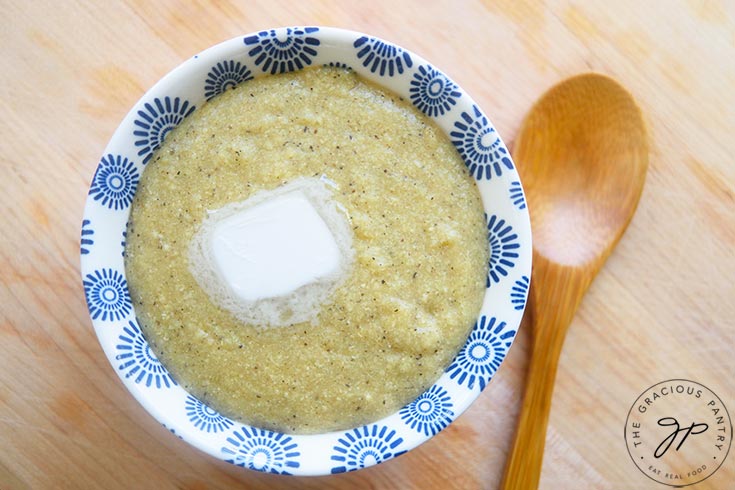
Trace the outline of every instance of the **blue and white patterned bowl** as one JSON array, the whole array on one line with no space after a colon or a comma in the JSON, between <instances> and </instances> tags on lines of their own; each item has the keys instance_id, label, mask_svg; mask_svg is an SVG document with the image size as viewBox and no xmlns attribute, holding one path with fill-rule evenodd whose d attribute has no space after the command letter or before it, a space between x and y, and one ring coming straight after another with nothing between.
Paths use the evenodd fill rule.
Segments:
<instances>
[{"instance_id":1,"label":"blue and white patterned bowl","mask_svg":"<svg viewBox=\"0 0 735 490\"><path fill-rule=\"evenodd\" d=\"M434 436L465 411L491 380L512 344L526 303L531 266L531 239L529 218L519 178L508 151L492 124L470 96L426 60L402 48L368 35L332 28L298 27L268 30L226 41L193 57L168 74L141 98L118 127L104 152L90 186L81 230L81 273L91 319L104 352L127 388L159 422L190 444L224 461L255 470L279 474L312 475L341 473L371 466L402 454ZM170 130L209 99L232 86L255 77L277 74L317 65L348 66L363 77L396 92L436 121L455 145L477 183L485 206L490 262L483 308L465 345L438 381L411 403L386 418L349 430L313 435L288 435L248 426L218 414L182 389L153 354L137 323L126 282L123 255L126 225L137 183L149 160Z\"/></svg>"}]
</instances>

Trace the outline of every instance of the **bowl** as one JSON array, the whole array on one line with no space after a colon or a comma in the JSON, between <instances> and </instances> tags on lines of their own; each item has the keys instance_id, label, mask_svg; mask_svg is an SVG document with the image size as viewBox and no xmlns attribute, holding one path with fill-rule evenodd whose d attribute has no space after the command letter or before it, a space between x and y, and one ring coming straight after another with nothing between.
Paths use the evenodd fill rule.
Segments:
<instances>
[{"instance_id":1,"label":"bowl","mask_svg":"<svg viewBox=\"0 0 735 490\"><path fill-rule=\"evenodd\" d=\"M522 186L509 152L487 116L469 96L445 74L414 53L376 37L346 30L323 27L291 27L266 30L232 39L197 54L166 75L137 102L118 127L103 154L90 185L81 231L81 275L90 316L102 349L125 386L153 417L184 441L221 460L250 469L270 473L300 475L326 475L357 470L395 458L435 436L465 411L487 386L512 345L526 303L531 267L531 243L530 224ZM348 430L309 435L292 435L249 426L219 414L180 387L152 352L137 322L126 281L124 265L125 232L131 204L140 177L152 155L172 128L212 97L234 85L254 77L269 76L317 65L347 66L364 78L400 95L433 119L452 141L478 186L486 215L490 260L482 308L468 339L441 377L416 399L388 417Z\"/></svg>"}]
</instances>

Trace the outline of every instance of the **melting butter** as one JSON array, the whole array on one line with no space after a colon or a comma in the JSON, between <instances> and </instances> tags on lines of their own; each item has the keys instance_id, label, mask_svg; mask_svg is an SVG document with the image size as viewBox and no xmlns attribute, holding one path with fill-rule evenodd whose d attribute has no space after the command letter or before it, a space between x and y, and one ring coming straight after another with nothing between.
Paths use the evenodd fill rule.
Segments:
<instances>
[{"instance_id":1,"label":"melting butter","mask_svg":"<svg viewBox=\"0 0 735 490\"><path fill-rule=\"evenodd\" d=\"M193 238L190 248L189 264L192 275L215 303L231 312L242 321L264 327L281 326L315 319L321 306L344 279L353 260L352 233L345 209L335 201L328 186L335 187L330 180L323 177L297 179L276 189L261 191L244 201L232 203L210 212Z\"/></svg>"},{"instance_id":2,"label":"melting butter","mask_svg":"<svg viewBox=\"0 0 735 490\"><path fill-rule=\"evenodd\" d=\"M301 287L332 275L338 270L341 260L340 251L331 230L303 192L297 190L270 199L260 204L238 212L222 220L215 226L210 239L211 252L219 274L239 298L250 301L281 296L292 293Z\"/></svg>"}]
</instances>

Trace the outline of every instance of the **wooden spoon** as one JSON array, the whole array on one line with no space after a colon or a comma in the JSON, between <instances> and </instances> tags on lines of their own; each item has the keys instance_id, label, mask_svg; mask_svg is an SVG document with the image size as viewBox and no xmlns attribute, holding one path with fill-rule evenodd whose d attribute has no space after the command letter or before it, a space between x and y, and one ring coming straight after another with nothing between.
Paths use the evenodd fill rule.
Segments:
<instances>
[{"instance_id":1,"label":"wooden spoon","mask_svg":"<svg viewBox=\"0 0 735 490\"><path fill-rule=\"evenodd\" d=\"M515 144L514 158L525 188L533 235L533 266L529 305L532 345L526 389L516 437L501 488L530 490L538 487L551 401L558 360L567 329L587 289L624 232L634 213L642 191L648 164L648 140L641 113L630 94L610 78L596 74L585 74L567 80L549 90L535 105L525 119Z\"/></svg>"}]
</instances>

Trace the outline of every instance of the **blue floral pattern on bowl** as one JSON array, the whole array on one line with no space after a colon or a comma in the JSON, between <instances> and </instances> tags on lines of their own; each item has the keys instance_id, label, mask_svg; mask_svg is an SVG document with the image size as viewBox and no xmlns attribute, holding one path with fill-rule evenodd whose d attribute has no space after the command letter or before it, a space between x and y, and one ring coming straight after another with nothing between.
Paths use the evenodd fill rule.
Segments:
<instances>
[{"instance_id":1,"label":"blue floral pattern on bowl","mask_svg":"<svg viewBox=\"0 0 735 490\"><path fill-rule=\"evenodd\" d=\"M117 352L118 370L123 373L125 378L131 379L137 384L141 383L150 388L170 388L177 385L150 347L136 322L129 321L127 326L123 328L123 333L118 336Z\"/></svg>"},{"instance_id":2,"label":"blue floral pattern on bowl","mask_svg":"<svg viewBox=\"0 0 735 490\"><path fill-rule=\"evenodd\" d=\"M333 447L332 460L339 464L331 469L331 473L340 473L351 471L381 463L386 460L404 454L405 450L398 450L403 442L402 438L397 436L397 432L385 426L376 425L360 427L345 433L338 440L338 444Z\"/></svg>"},{"instance_id":3,"label":"blue floral pattern on bowl","mask_svg":"<svg viewBox=\"0 0 735 490\"><path fill-rule=\"evenodd\" d=\"M94 243L92 236L94 234L94 230L90 227L91 221L86 219L84 219L82 223L81 237L80 242L80 254L85 255L89 253L91 247Z\"/></svg>"},{"instance_id":4,"label":"blue floral pattern on bowl","mask_svg":"<svg viewBox=\"0 0 735 490\"><path fill-rule=\"evenodd\" d=\"M131 204L136 191L139 178L139 173L133 162L120 155L108 154L102 158L96 171L90 187L89 194L95 201L99 201L102 205L115 210L123 210L128 208Z\"/></svg>"},{"instance_id":5,"label":"blue floral pattern on bowl","mask_svg":"<svg viewBox=\"0 0 735 490\"><path fill-rule=\"evenodd\" d=\"M351 71L352 67L345 63L341 62L328 62L330 63L325 63L323 66L325 67L338 68Z\"/></svg>"},{"instance_id":6,"label":"blue floral pattern on bowl","mask_svg":"<svg viewBox=\"0 0 735 490\"><path fill-rule=\"evenodd\" d=\"M221 432L230 428L234 423L233 421L203 403L191 395L187 395L185 406L187 416L194 426L199 429L206 432Z\"/></svg>"},{"instance_id":7,"label":"blue floral pattern on bowl","mask_svg":"<svg viewBox=\"0 0 735 490\"><path fill-rule=\"evenodd\" d=\"M482 392L505 357L515 335L515 330L508 329L506 323L498 320L494 317L490 318L483 316L477 322L466 343L447 370L451 379L455 379L460 386L466 384L469 389L473 389L477 385Z\"/></svg>"},{"instance_id":8,"label":"blue floral pattern on bowl","mask_svg":"<svg viewBox=\"0 0 735 490\"><path fill-rule=\"evenodd\" d=\"M477 106L473 106L471 112L461 112L461 118L454 123L454 130L450 132L452 142L459 151L471 173L477 180L491 179L493 175L502 176L504 170L514 170L513 164L506 149L496 131L487 118Z\"/></svg>"},{"instance_id":9,"label":"blue floral pattern on bowl","mask_svg":"<svg viewBox=\"0 0 735 490\"><path fill-rule=\"evenodd\" d=\"M204 87L205 98L209 100L222 93L237 86L239 84L253 78L251 71L243 64L238 61L232 60L219 62L211 68L207 76Z\"/></svg>"},{"instance_id":10,"label":"blue floral pattern on bowl","mask_svg":"<svg viewBox=\"0 0 735 490\"><path fill-rule=\"evenodd\" d=\"M428 116L435 117L443 115L456 105L458 98L462 96L456 85L444 75L434 68L428 65L420 65L418 69L410 83L411 87L409 90L411 100L416 107Z\"/></svg>"},{"instance_id":11,"label":"blue floral pattern on bowl","mask_svg":"<svg viewBox=\"0 0 735 490\"><path fill-rule=\"evenodd\" d=\"M161 425L166 429L173 435L177 437L178 439L183 440L183 437L179 434L177 434L176 429L169 427L168 427L165 423Z\"/></svg>"},{"instance_id":12,"label":"blue floral pattern on bowl","mask_svg":"<svg viewBox=\"0 0 735 490\"><path fill-rule=\"evenodd\" d=\"M508 269L515 267L515 262L519 257L520 244L518 235L513 232L513 227L504 220L493 214L489 219L487 224L488 236L488 241L490 248L490 253L488 273L486 286L490 287L492 283L496 283L500 282L501 278L508 275Z\"/></svg>"},{"instance_id":13,"label":"blue floral pattern on bowl","mask_svg":"<svg viewBox=\"0 0 735 490\"><path fill-rule=\"evenodd\" d=\"M526 209L526 202L524 193L520 181L512 181L509 188L509 192L510 198L513 204L520 210Z\"/></svg>"},{"instance_id":14,"label":"blue floral pattern on bowl","mask_svg":"<svg viewBox=\"0 0 735 490\"><path fill-rule=\"evenodd\" d=\"M521 311L525 309L529 288L530 284L530 280L528 276L524 275L520 279L516 280L511 289L510 298L511 296L511 303L515 310Z\"/></svg>"},{"instance_id":15,"label":"blue floral pattern on bowl","mask_svg":"<svg viewBox=\"0 0 735 490\"><path fill-rule=\"evenodd\" d=\"M287 474L300 466L299 460L300 452L298 446L292 437L284 434L245 426L236 430L226 439L227 445L221 449L228 462L236 465L263 472L279 474Z\"/></svg>"},{"instance_id":16,"label":"blue floral pattern on bowl","mask_svg":"<svg viewBox=\"0 0 735 490\"><path fill-rule=\"evenodd\" d=\"M88 308L92 319L99 319L103 321L113 321L122 319L132 311L132 307L126 280L121 272L111 269L99 269L87 275L83 282Z\"/></svg>"},{"instance_id":17,"label":"blue floral pattern on bowl","mask_svg":"<svg viewBox=\"0 0 735 490\"><path fill-rule=\"evenodd\" d=\"M320 40L310 34L317 33L319 29L315 27L306 27L304 28L288 28L284 31L274 30L262 31L255 35L244 37L244 44L249 47L248 55L254 58L255 65L260 67L263 72L273 74L290 72L301 69L312 64L313 59L317 54L316 47L320 45Z\"/></svg>"},{"instance_id":18,"label":"blue floral pattern on bowl","mask_svg":"<svg viewBox=\"0 0 735 490\"><path fill-rule=\"evenodd\" d=\"M364 34L324 27L290 27L262 31L233 39L191 57L147 92L116 130L95 171L86 204L80 239L81 276L92 322L105 353L127 388L171 433L215 457L246 468L271 473L308 475L350 472L391 459L426 441L456 419L487 385L510 347L527 301L531 264L531 241L527 205L519 179L508 152L487 116L456 83L421 57L391 43ZM390 90L435 120L437 128L445 133L463 159L483 199L491 255L483 308L466 342L440 379L413 401L387 418L348 430L314 435L288 435L248 426L228 418L196 399L174 380L150 348L136 319L124 273L125 227L142 172L170 130L209 99L255 76L268 76L318 65L350 69L369 81Z\"/></svg>"},{"instance_id":19,"label":"blue floral pattern on bowl","mask_svg":"<svg viewBox=\"0 0 735 490\"><path fill-rule=\"evenodd\" d=\"M402 420L411 428L427 436L431 436L436 434L442 430L450 423L454 416L452 409L453 405L450 397L447 391L439 385L434 385L412 402L401 409L400 414Z\"/></svg>"},{"instance_id":20,"label":"blue floral pattern on bowl","mask_svg":"<svg viewBox=\"0 0 735 490\"><path fill-rule=\"evenodd\" d=\"M162 99L156 98L150 103L145 103L142 109L138 110L137 117L134 122L135 129L132 133L135 137L135 145L138 149L137 155L142 158L142 164L147 164L154 152L158 149L168 133L197 108L188 101L175 97L166 96Z\"/></svg>"},{"instance_id":21,"label":"blue floral pattern on bowl","mask_svg":"<svg viewBox=\"0 0 735 490\"><path fill-rule=\"evenodd\" d=\"M410 54L401 48L372 37L362 36L354 42L354 46L357 50L357 58L361 60L363 66L369 69L372 73L376 73L382 76L387 76L392 77L397 74L403 74L404 70L413 66L413 61Z\"/></svg>"}]
</instances>

